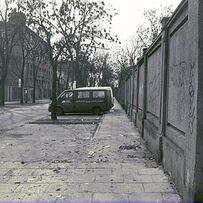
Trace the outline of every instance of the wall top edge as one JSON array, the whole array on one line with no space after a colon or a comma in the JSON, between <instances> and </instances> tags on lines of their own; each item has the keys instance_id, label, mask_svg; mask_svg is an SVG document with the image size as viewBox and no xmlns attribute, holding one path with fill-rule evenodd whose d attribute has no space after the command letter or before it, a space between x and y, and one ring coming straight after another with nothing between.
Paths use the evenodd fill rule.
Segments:
<instances>
[{"instance_id":1,"label":"wall top edge","mask_svg":"<svg viewBox=\"0 0 203 203\"><path fill-rule=\"evenodd\" d=\"M171 26L172 23L173 25L173 22L177 19L179 15L188 5L188 0L182 0L178 7L176 8L172 15L169 19L168 22L167 22L165 27L167 27L167 28Z\"/></svg>"},{"instance_id":2,"label":"wall top edge","mask_svg":"<svg viewBox=\"0 0 203 203\"><path fill-rule=\"evenodd\" d=\"M182 0L178 7L175 10L172 15L169 19L168 21L161 32L160 33L155 40L150 46L147 50L145 54L146 55L148 55L153 49L157 44L158 43L159 43L162 37L163 33L165 29L170 27L182 11L182 10L188 6L188 0ZM142 65L144 58L144 54L141 58L140 56L140 60L138 60L137 64L138 66Z\"/></svg>"}]
</instances>

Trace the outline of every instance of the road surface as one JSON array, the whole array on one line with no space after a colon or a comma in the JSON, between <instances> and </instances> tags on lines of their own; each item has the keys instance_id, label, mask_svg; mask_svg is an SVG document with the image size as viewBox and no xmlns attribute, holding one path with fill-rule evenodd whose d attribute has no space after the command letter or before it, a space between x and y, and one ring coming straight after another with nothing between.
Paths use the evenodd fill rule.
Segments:
<instances>
[{"instance_id":1,"label":"road surface","mask_svg":"<svg viewBox=\"0 0 203 203\"><path fill-rule=\"evenodd\" d=\"M28 105L24 106L20 105L9 105L5 107L0 107L0 130L2 130L9 129L22 124L23 123L31 121L39 118L46 117L50 114L47 109L48 109L48 104L37 104L35 105Z\"/></svg>"}]
</instances>

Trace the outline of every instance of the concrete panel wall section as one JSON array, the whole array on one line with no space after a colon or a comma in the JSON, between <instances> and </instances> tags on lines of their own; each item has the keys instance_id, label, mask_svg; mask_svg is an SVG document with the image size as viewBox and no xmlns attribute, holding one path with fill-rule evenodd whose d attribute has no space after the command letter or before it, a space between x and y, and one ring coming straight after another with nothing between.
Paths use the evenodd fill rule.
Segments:
<instances>
[{"instance_id":1,"label":"concrete panel wall section","mask_svg":"<svg viewBox=\"0 0 203 203\"><path fill-rule=\"evenodd\" d=\"M138 88L137 90L138 84L137 85L138 79L138 71L139 70L135 69L133 71L133 83L132 98L133 96L132 101L132 113L131 118L133 123L135 124L136 122L138 107Z\"/></svg>"},{"instance_id":2,"label":"concrete panel wall section","mask_svg":"<svg viewBox=\"0 0 203 203\"><path fill-rule=\"evenodd\" d=\"M148 147L154 154L155 157L159 162L161 158L161 155L159 147L161 141L160 128L160 113L161 91L161 75L162 55L161 42L160 38L159 38L156 44L151 48L150 52L148 52L147 57L147 66L146 95L146 116L144 119L144 138Z\"/></svg>"},{"instance_id":3,"label":"concrete panel wall section","mask_svg":"<svg viewBox=\"0 0 203 203\"><path fill-rule=\"evenodd\" d=\"M199 27L198 34L199 34L198 41L198 62L197 79L198 83L197 96L197 125L196 144L196 148L195 167L196 171L195 176L195 180L196 186L196 198L197 200L202 199L203 195L203 79L202 81L203 75L203 25L203 1L200 1L198 7L198 29Z\"/></svg>"},{"instance_id":4,"label":"concrete panel wall section","mask_svg":"<svg viewBox=\"0 0 203 203\"><path fill-rule=\"evenodd\" d=\"M144 63L141 63L143 64L139 64L141 65L137 67L138 69L139 75L138 92L138 109L137 114L136 125L138 128L138 130L143 137L143 121L144 123L143 118L144 120L143 115L144 98L144 75L145 69L144 71L145 66L144 68Z\"/></svg>"},{"instance_id":5,"label":"concrete panel wall section","mask_svg":"<svg viewBox=\"0 0 203 203\"><path fill-rule=\"evenodd\" d=\"M163 30L152 45L144 52L143 56L123 83L119 87L122 94L119 98L122 105L126 108L129 116L137 127L141 135L145 141L149 149L154 153L154 157L162 164L164 169L171 177L175 184L178 191L185 201L203 201L203 78L203 0L183 0L174 13L163 26Z\"/></svg>"}]
</instances>

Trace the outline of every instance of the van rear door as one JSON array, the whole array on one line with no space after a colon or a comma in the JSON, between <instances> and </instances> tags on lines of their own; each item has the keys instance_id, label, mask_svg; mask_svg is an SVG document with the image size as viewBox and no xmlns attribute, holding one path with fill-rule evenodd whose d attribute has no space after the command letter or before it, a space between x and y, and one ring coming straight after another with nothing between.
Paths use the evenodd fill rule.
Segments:
<instances>
[{"instance_id":1,"label":"van rear door","mask_svg":"<svg viewBox=\"0 0 203 203\"><path fill-rule=\"evenodd\" d=\"M102 110L100 111L103 111L107 110L107 97L106 93L108 93L104 90L93 90L92 93L92 99L93 109L94 107L98 107Z\"/></svg>"}]
</instances>

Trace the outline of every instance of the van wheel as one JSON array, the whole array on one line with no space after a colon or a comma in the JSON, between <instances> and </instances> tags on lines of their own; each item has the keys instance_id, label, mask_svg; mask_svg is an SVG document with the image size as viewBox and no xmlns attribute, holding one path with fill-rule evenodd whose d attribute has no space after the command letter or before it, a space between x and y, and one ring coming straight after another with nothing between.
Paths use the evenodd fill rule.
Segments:
<instances>
[{"instance_id":1,"label":"van wheel","mask_svg":"<svg viewBox=\"0 0 203 203\"><path fill-rule=\"evenodd\" d=\"M99 107L95 107L94 109L93 107L93 113L97 115L101 114L102 111L101 110Z\"/></svg>"},{"instance_id":2,"label":"van wheel","mask_svg":"<svg viewBox=\"0 0 203 203\"><path fill-rule=\"evenodd\" d=\"M58 116L63 114L63 109L59 107L57 107L56 112L57 117Z\"/></svg>"}]
</instances>

